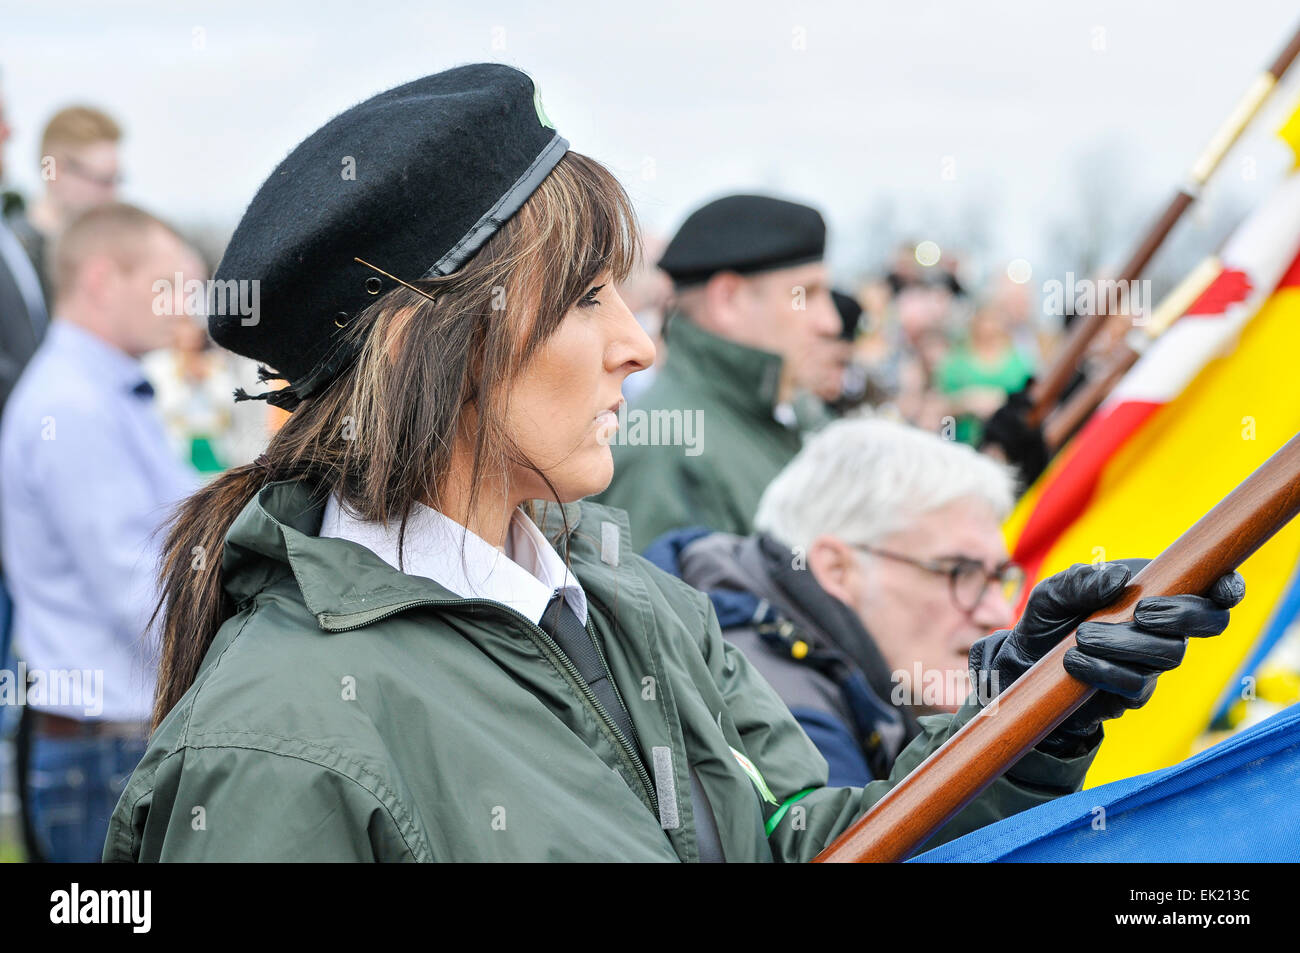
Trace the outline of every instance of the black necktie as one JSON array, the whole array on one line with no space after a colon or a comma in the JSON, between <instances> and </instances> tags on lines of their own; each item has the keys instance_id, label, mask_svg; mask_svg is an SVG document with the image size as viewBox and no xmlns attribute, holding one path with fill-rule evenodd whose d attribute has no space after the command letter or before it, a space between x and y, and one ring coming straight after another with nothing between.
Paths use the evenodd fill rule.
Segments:
<instances>
[{"instance_id":1,"label":"black necktie","mask_svg":"<svg viewBox=\"0 0 1300 953\"><path fill-rule=\"evenodd\" d=\"M599 653L593 639L561 594L557 592L550 601L541 619L541 626L558 644L640 757L640 742L627 711L616 692L611 675ZM690 767L690 791L696 823L697 844L701 862L721 862L725 860L713 812L696 771Z\"/></svg>"},{"instance_id":2,"label":"black necktie","mask_svg":"<svg viewBox=\"0 0 1300 953\"><path fill-rule=\"evenodd\" d=\"M131 393L136 396L143 399L152 399L155 393L154 388L148 380L142 380L131 388Z\"/></svg>"},{"instance_id":3,"label":"black necktie","mask_svg":"<svg viewBox=\"0 0 1300 953\"><path fill-rule=\"evenodd\" d=\"M609 670L603 661L591 636L560 593L555 593L541 619L541 628L554 638L619 729L639 755L639 740L627 711L616 692Z\"/></svg>"}]
</instances>

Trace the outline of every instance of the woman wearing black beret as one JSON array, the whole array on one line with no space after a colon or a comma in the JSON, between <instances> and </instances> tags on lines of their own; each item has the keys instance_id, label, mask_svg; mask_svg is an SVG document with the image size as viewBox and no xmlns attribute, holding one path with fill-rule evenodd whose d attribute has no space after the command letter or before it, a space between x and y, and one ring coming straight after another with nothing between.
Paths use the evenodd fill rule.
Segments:
<instances>
[{"instance_id":1,"label":"woman wearing black beret","mask_svg":"<svg viewBox=\"0 0 1300 953\"><path fill-rule=\"evenodd\" d=\"M637 229L628 199L611 174L556 135L526 74L483 63L443 72L377 96L337 117L296 148L261 188L237 229L212 287L210 330L218 344L261 361L288 386L256 396L294 411L256 464L227 472L186 502L171 523L163 572L162 650L152 742L117 806L103 853L106 860L809 860L981 707L975 694L957 715L936 717L897 761L893 776L860 788L828 788L826 764L775 693L721 637L708 599L631 553L623 513L580 501L611 480L610 438L625 376L651 364L654 349L615 290L637 256ZM1221 630L1228 613L1208 600L1179 596L1157 626L1107 625L1077 667L1103 691L941 830L940 841L1079 788L1101 736L1099 722L1149 697L1157 671L1178 664L1187 635ZM1012 680L1069 630L1069 622L1113 598L1129 569L1078 567L1041 584L1019 628L984 647L980 666Z\"/></svg>"}]
</instances>

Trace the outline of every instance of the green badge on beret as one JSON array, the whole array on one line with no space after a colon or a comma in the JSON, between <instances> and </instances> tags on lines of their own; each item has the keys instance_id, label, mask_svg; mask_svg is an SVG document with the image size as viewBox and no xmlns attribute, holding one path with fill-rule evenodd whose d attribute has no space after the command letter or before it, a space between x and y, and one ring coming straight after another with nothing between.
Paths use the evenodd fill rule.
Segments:
<instances>
[{"instance_id":1,"label":"green badge on beret","mask_svg":"<svg viewBox=\"0 0 1300 953\"><path fill-rule=\"evenodd\" d=\"M545 127L555 129L554 125L549 119L543 107L540 94L540 90L534 82L534 94L533 101L538 118L541 124Z\"/></svg>"}]
</instances>

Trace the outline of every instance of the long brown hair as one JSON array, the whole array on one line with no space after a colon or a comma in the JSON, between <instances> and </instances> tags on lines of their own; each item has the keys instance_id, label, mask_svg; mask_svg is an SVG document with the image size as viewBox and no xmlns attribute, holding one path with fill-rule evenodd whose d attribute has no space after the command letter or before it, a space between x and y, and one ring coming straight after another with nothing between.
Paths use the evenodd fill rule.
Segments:
<instances>
[{"instance_id":1,"label":"long brown hair","mask_svg":"<svg viewBox=\"0 0 1300 953\"><path fill-rule=\"evenodd\" d=\"M267 482L309 478L322 493L336 492L344 506L364 520L400 523L399 542L413 503L439 507L465 408L472 405L476 430L469 484L471 509L484 478L499 479L513 462L544 476L515 449L503 425L509 385L599 275L609 272L617 282L628 276L640 249L632 204L615 178L596 161L569 151L516 214L455 275L411 283L431 297L403 287L392 290L355 318L345 333L365 336L358 360L322 393L303 402L273 437L260 463L230 469L180 504L168 524L161 567L161 655L152 721L155 728L192 685L212 639L235 610L223 588L220 569L223 541L236 517Z\"/></svg>"}]
</instances>

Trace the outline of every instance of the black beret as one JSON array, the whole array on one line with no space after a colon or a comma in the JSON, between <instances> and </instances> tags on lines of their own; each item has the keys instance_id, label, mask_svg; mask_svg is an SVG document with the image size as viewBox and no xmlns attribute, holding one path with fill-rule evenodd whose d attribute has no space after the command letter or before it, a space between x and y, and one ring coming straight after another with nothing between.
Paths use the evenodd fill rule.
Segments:
<instances>
[{"instance_id":1,"label":"black beret","mask_svg":"<svg viewBox=\"0 0 1300 953\"><path fill-rule=\"evenodd\" d=\"M758 195L733 195L713 201L692 213L674 235L658 264L680 286L703 282L717 272L728 271L744 274L798 265L820 260L824 257L826 229L821 213L811 207L771 197Z\"/></svg>"},{"instance_id":2,"label":"black beret","mask_svg":"<svg viewBox=\"0 0 1300 953\"><path fill-rule=\"evenodd\" d=\"M863 310L856 298L838 290L832 290L831 295L842 323L841 339L851 341L855 338L857 329Z\"/></svg>"},{"instance_id":3,"label":"black beret","mask_svg":"<svg viewBox=\"0 0 1300 953\"><path fill-rule=\"evenodd\" d=\"M355 358L357 345L342 347L345 324L397 282L354 260L358 257L404 282L447 275L459 269L528 199L569 148L546 117L533 82L526 73L501 64L472 64L433 74L380 94L340 114L298 145L261 186L237 227L218 269L209 302L209 333L219 345L269 365L290 388L256 396L289 409L329 383ZM258 290L256 316L229 304L229 282L255 282Z\"/></svg>"}]
</instances>

